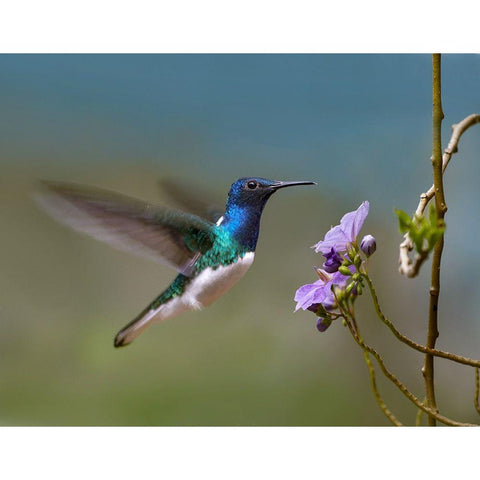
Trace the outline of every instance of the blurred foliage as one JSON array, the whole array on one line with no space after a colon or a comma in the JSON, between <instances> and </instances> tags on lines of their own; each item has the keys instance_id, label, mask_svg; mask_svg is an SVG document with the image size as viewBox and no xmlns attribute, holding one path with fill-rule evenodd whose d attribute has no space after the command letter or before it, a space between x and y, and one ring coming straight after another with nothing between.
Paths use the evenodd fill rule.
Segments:
<instances>
[{"instance_id":1,"label":"blurred foliage","mask_svg":"<svg viewBox=\"0 0 480 480\"><path fill-rule=\"evenodd\" d=\"M414 215L412 219L407 213L399 209L395 209L399 223L399 231L403 234L407 233L412 241L416 251L420 254L431 252L445 230L445 222L442 220L438 220L434 204L429 204L429 213L428 218L423 215Z\"/></svg>"}]
</instances>

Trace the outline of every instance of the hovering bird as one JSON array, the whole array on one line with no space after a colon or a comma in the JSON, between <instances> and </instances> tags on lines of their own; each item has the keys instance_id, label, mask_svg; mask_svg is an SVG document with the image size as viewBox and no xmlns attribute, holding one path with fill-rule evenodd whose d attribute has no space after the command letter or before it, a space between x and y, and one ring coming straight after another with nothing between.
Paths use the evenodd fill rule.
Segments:
<instances>
[{"instance_id":1,"label":"hovering bird","mask_svg":"<svg viewBox=\"0 0 480 480\"><path fill-rule=\"evenodd\" d=\"M229 290L246 272L253 262L259 233L260 218L265 205L270 196L279 189L292 186L317 184L310 181L286 182L250 177L239 179L232 184L228 195L224 215L210 208L206 219L194 214L157 207L147 203L104 190L64 183L44 182L45 191L36 197L41 206L57 220L118 248L147 256L176 269L179 273L170 285L115 336L114 347L126 346L141 334L149 325L175 317L184 312L208 306Z\"/></svg>"}]
</instances>

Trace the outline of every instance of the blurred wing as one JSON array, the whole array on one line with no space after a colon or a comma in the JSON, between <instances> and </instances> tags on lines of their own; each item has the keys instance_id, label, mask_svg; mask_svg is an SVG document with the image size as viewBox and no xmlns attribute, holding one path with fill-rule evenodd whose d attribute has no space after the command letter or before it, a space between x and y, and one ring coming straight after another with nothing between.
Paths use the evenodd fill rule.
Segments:
<instances>
[{"instance_id":1,"label":"blurred wing","mask_svg":"<svg viewBox=\"0 0 480 480\"><path fill-rule=\"evenodd\" d=\"M223 209L210 199L211 195L209 192L195 185L163 178L159 183L161 190L167 194L181 209L189 212L214 223L223 215L225 209Z\"/></svg>"},{"instance_id":2,"label":"blurred wing","mask_svg":"<svg viewBox=\"0 0 480 480\"><path fill-rule=\"evenodd\" d=\"M38 203L54 218L78 231L88 234L117 248L145 256L161 263L169 265L187 276L193 272L196 260L212 246L215 238L215 229L213 224L196 216L172 210L162 209L141 201L103 190L62 183L44 182L45 191L36 196Z\"/></svg>"}]
</instances>

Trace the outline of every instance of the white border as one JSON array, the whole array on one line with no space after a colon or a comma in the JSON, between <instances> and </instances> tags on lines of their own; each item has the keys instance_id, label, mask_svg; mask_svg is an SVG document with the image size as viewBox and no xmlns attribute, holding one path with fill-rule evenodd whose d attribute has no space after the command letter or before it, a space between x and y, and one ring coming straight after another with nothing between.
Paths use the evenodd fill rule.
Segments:
<instances>
[{"instance_id":1,"label":"white border","mask_svg":"<svg viewBox=\"0 0 480 480\"><path fill-rule=\"evenodd\" d=\"M155 478L182 479L201 478L231 480L287 478L291 479L346 478L390 479L421 478L473 478L477 469L476 459L478 430L473 428L314 428L246 428L163 428L0 428L0 444L3 479L30 478L92 479Z\"/></svg>"},{"instance_id":2,"label":"white border","mask_svg":"<svg viewBox=\"0 0 480 480\"><path fill-rule=\"evenodd\" d=\"M438 51L443 53L478 52L478 7L474 1L458 0L454 2L442 0L405 0L400 2L344 0L337 2L302 0L292 1L252 0L235 1L215 0L135 1L91 0L75 1L45 0L41 2L30 0L18 0L2 4L0 31L0 52L94 53L249 53L333 53L352 52L392 53L413 52L427 53Z\"/></svg>"}]
</instances>

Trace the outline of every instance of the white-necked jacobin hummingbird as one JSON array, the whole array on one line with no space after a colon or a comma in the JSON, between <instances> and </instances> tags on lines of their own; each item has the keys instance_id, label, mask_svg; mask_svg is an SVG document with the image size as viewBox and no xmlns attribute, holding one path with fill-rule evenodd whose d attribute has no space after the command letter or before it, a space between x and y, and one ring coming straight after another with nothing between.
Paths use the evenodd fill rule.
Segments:
<instances>
[{"instance_id":1,"label":"white-necked jacobin hummingbird","mask_svg":"<svg viewBox=\"0 0 480 480\"><path fill-rule=\"evenodd\" d=\"M170 285L151 303L116 335L114 342L115 347L128 345L151 324L172 318L186 311L199 309L212 303L225 293L246 273L253 261L258 237L261 214L267 201L274 192L281 188L299 185L315 185L310 181L285 182L252 177L239 179L232 184L228 195L224 214L211 215L209 219L176 210L165 209L107 191L62 183L45 182L46 192L37 197L40 204L59 221L117 247L145 255L175 268L179 273Z\"/></svg>"}]
</instances>

